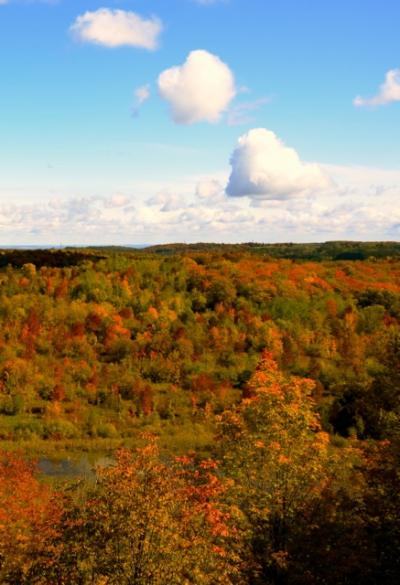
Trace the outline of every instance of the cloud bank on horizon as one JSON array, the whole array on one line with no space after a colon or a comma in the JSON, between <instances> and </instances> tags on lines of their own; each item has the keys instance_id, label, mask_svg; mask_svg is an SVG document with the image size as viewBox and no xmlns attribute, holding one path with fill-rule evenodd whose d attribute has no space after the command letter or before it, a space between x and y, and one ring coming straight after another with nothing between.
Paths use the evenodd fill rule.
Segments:
<instances>
[{"instance_id":1,"label":"cloud bank on horizon","mask_svg":"<svg viewBox=\"0 0 400 585\"><path fill-rule=\"evenodd\" d=\"M84 195L72 198L47 198L34 205L29 203L12 203L11 193L0 207L0 222L4 244L32 243L91 244L99 241L110 244L155 243L167 243L173 241L314 241L330 239L347 239L350 233L357 239L398 239L400 235L400 209L397 204L399 195L400 171L386 171L382 169L354 168L323 165L321 170L334 179L330 188L300 197L277 200L267 200L249 197L227 197L223 191L229 174L222 174L217 178L199 177L169 184L163 181L158 186L153 183L140 188L149 194L139 202L134 189L116 192L109 196Z\"/></svg>"}]
</instances>

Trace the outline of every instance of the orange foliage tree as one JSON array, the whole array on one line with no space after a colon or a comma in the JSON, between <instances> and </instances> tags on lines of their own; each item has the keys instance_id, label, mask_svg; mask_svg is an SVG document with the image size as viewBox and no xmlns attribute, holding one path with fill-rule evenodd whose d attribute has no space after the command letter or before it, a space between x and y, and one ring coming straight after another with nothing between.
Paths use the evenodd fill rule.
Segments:
<instances>
[{"instance_id":1,"label":"orange foliage tree","mask_svg":"<svg viewBox=\"0 0 400 585\"><path fill-rule=\"evenodd\" d=\"M62 503L49 487L41 483L35 476L35 468L33 464L26 462L17 455L8 453L0 453L0 583L25 584L44 583L43 577L55 564L58 552L57 547L55 543L59 535L59 522L62 512Z\"/></svg>"},{"instance_id":2,"label":"orange foliage tree","mask_svg":"<svg viewBox=\"0 0 400 585\"><path fill-rule=\"evenodd\" d=\"M284 583L292 560L290 555L291 543L297 523L311 521L313 510L319 505L323 493L332 481L335 458L329 446L329 435L322 431L311 397L313 381L284 375L270 355L266 351L257 370L249 381L249 398L244 399L239 406L222 414L219 419L220 442L225 472L234 480L230 496L242 512L242 533L244 541L244 555L248 558L250 581L256 583Z\"/></svg>"},{"instance_id":3,"label":"orange foliage tree","mask_svg":"<svg viewBox=\"0 0 400 585\"><path fill-rule=\"evenodd\" d=\"M117 452L115 465L99 469L96 484L86 492L83 500L71 507L64 517L63 550L59 560L59 570L55 577L58 584L87 583L162 585L166 583L189 583L201 585L239 583L232 580L237 574L233 555L227 545L234 536L231 532L229 511L224 509L220 499L224 489L217 475L215 461L205 461L195 466L192 458L182 458L167 463L161 461L156 444L152 439L147 446L134 453L124 450Z\"/></svg>"}]
</instances>

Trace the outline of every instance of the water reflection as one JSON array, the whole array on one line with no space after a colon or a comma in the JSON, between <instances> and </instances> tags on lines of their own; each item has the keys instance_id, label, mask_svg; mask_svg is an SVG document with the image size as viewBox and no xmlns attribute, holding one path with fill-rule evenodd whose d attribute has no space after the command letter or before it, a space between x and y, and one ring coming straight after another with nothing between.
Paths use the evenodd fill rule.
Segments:
<instances>
[{"instance_id":1,"label":"water reflection","mask_svg":"<svg viewBox=\"0 0 400 585\"><path fill-rule=\"evenodd\" d=\"M95 476L95 467L105 467L109 466L113 463L113 459L107 456L89 457L87 454L78 458L69 458L58 460L54 460L47 458L41 458L38 463L39 471L43 474L50 477L67 478L91 478Z\"/></svg>"}]
</instances>

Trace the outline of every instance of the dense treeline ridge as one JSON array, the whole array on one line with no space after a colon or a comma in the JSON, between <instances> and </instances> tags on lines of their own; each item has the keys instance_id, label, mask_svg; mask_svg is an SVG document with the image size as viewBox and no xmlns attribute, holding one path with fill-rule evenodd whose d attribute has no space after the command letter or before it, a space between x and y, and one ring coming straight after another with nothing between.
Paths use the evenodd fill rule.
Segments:
<instances>
[{"instance_id":1,"label":"dense treeline ridge","mask_svg":"<svg viewBox=\"0 0 400 585\"><path fill-rule=\"evenodd\" d=\"M344 435L355 433L360 437L387 438L399 422L399 365L400 266L397 261L301 263L288 260L272 260L246 255L199 254L162 258L145 254L134 255L114 254L62 268L25 264L20 268L5 267L0 274L0 391L1 437L5 440L41 438L128 437L137 434L138 427L165 424L174 427L194 424L206 430L208 413L220 411L247 394L246 384L263 350L270 350L284 371L316 380L315 396L326 430Z\"/></svg>"},{"instance_id":2,"label":"dense treeline ridge","mask_svg":"<svg viewBox=\"0 0 400 585\"><path fill-rule=\"evenodd\" d=\"M315 261L326 260L362 260L370 258L379 258L398 257L400 253L400 242L367 242L345 241L331 241L323 243L306 243L302 244L288 243L267 244L252 242L240 244L208 244L204 243L192 244L180 244L149 246L144 250L149 253L167 254L205 252L236 253L252 253L273 258L300 260L311 260Z\"/></svg>"},{"instance_id":3,"label":"dense treeline ridge","mask_svg":"<svg viewBox=\"0 0 400 585\"><path fill-rule=\"evenodd\" d=\"M251 242L239 244L224 244L206 243L184 244L180 243L159 245L138 246L98 246L82 248L77 247L54 249L49 248L39 249L27 249L21 248L16 250L4 248L0 250L0 268L9 265L20 267L26 263L34 263L37 267L46 266L61 267L79 264L86 259L98 260L111 253L122 253L131 255L142 254L168 255L202 253L237 254L254 254L277 259L308 260L316 261L329 260L358 260L390 258L400 256L400 243L395 241L367 242L347 241L330 241L322 243L280 243L270 244Z\"/></svg>"}]
</instances>

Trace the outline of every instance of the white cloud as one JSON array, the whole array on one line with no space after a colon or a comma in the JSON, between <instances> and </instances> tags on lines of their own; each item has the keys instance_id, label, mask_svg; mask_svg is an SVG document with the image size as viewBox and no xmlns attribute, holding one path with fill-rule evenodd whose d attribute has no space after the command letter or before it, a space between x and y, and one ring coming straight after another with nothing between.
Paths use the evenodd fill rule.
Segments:
<instances>
[{"instance_id":1,"label":"white cloud","mask_svg":"<svg viewBox=\"0 0 400 585\"><path fill-rule=\"evenodd\" d=\"M368 106L375 106L386 105L392 102L400 101L400 69L394 69L388 71L386 74L384 83L380 87L377 95L371 98L364 98L358 95L353 102L356 107Z\"/></svg>"},{"instance_id":2,"label":"white cloud","mask_svg":"<svg viewBox=\"0 0 400 585\"><path fill-rule=\"evenodd\" d=\"M128 197L122 194L117 193L108 198L104 200L104 206L109 209L120 208L127 206L131 201Z\"/></svg>"},{"instance_id":3,"label":"white cloud","mask_svg":"<svg viewBox=\"0 0 400 585\"><path fill-rule=\"evenodd\" d=\"M140 106L142 104L150 98L150 90L149 85L145 85L140 87L139 87L135 90L134 94L137 101Z\"/></svg>"},{"instance_id":4,"label":"white cloud","mask_svg":"<svg viewBox=\"0 0 400 585\"><path fill-rule=\"evenodd\" d=\"M165 213L173 211L181 210L184 204L181 197L179 197L175 194L170 193L166 188L158 193L154 196L150 197L146 202L147 205L158 208L162 213Z\"/></svg>"},{"instance_id":5,"label":"white cloud","mask_svg":"<svg viewBox=\"0 0 400 585\"><path fill-rule=\"evenodd\" d=\"M400 209L398 203L400 195L400 170L393 170L323 165L323 169L336 180L332 187L319 193L309 193L306 197L280 200L267 200L242 197L233 198L209 193L208 197L200 198L195 195L195 186L206 182L202 177L190 176L169 184L159 179L146 185L137 182L128 190L123 189L95 196L89 194L75 198L62 197L47 199L40 193L36 202L29 200L31 193L27 191L23 201L13 193L0 189L0 228L2 245L19 244L103 244L162 243L178 241L217 241L221 242L260 241L320 241L336 239L382 240L400 238ZM207 181L226 183L227 173L222 171Z\"/></svg>"},{"instance_id":6,"label":"white cloud","mask_svg":"<svg viewBox=\"0 0 400 585\"><path fill-rule=\"evenodd\" d=\"M243 125L248 123L253 122L253 118L251 114L255 112L261 108L261 107L270 102L270 98L265 97L250 102L246 102L238 104L230 108L228 115L228 125L233 126Z\"/></svg>"},{"instance_id":7,"label":"white cloud","mask_svg":"<svg viewBox=\"0 0 400 585\"><path fill-rule=\"evenodd\" d=\"M40 3L43 4L55 4L59 2L59 0L0 0L0 5L4 5L13 3L28 4Z\"/></svg>"},{"instance_id":8,"label":"white cloud","mask_svg":"<svg viewBox=\"0 0 400 585\"><path fill-rule=\"evenodd\" d=\"M286 199L325 189L331 184L329 178L317 164L306 163L301 161L296 151L286 146L273 132L263 128L259 128L250 131L239 138L237 146L231 158L232 172L226 190L228 195L234 197L248 196L254 198L275 200Z\"/></svg>"},{"instance_id":9,"label":"white cloud","mask_svg":"<svg viewBox=\"0 0 400 585\"><path fill-rule=\"evenodd\" d=\"M202 199L209 199L213 198L217 196L223 192L223 187L219 180L213 179L203 179L197 183L196 190L196 196Z\"/></svg>"},{"instance_id":10,"label":"white cloud","mask_svg":"<svg viewBox=\"0 0 400 585\"><path fill-rule=\"evenodd\" d=\"M151 94L149 85L144 85L137 88L134 92L134 104L132 109L132 113L135 117L138 115L141 107L144 103L150 99Z\"/></svg>"},{"instance_id":11,"label":"white cloud","mask_svg":"<svg viewBox=\"0 0 400 585\"><path fill-rule=\"evenodd\" d=\"M158 38L163 28L161 22L157 17L153 17L146 19L135 13L121 10L113 10L105 8L101 8L93 12L88 11L82 15L78 16L71 28L71 32L77 40L102 45L106 47L113 48L124 46L138 47L150 50L156 49L158 45Z\"/></svg>"},{"instance_id":12,"label":"white cloud","mask_svg":"<svg viewBox=\"0 0 400 585\"><path fill-rule=\"evenodd\" d=\"M170 68L161 73L158 79L158 88L161 97L168 102L173 120L179 124L190 124L203 121L217 122L236 94L235 81L234 76L229 67L216 56L204 50L197 50L191 52L183 65Z\"/></svg>"},{"instance_id":13,"label":"white cloud","mask_svg":"<svg viewBox=\"0 0 400 585\"><path fill-rule=\"evenodd\" d=\"M225 3L229 0L194 0L195 3L202 5L210 5L220 3L222 2Z\"/></svg>"}]
</instances>

